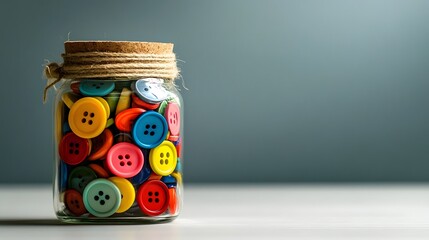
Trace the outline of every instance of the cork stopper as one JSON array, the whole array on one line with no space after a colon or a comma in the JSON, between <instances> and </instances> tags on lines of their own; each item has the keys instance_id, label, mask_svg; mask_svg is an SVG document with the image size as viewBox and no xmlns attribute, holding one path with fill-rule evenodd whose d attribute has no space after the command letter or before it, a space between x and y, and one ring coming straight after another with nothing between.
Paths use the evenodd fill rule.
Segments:
<instances>
[{"instance_id":1,"label":"cork stopper","mask_svg":"<svg viewBox=\"0 0 429 240\"><path fill-rule=\"evenodd\" d=\"M64 44L66 54L76 53L93 52L101 52L124 53L130 53L153 54L169 54L173 53L174 43L145 42L125 41L66 41Z\"/></svg>"}]
</instances>

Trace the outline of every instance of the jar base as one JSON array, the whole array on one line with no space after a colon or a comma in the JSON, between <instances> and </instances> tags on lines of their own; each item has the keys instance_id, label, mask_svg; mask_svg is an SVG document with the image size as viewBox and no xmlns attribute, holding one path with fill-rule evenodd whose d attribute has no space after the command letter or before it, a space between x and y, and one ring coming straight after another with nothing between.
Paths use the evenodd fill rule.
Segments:
<instances>
[{"instance_id":1,"label":"jar base","mask_svg":"<svg viewBox=\"0 0 429 240\"><path fill-rule=\"evenodd\" d=\"M126 225L139 224L158 224L167 223L171 222L177 218L177 216L173 216L151 217L116 217L112 218L112 217L107 218L93 217L81 217L63 216L57 215L57 218L62 222L70 224L82 224L99 225L122 224Z\"/></svg>"}]
</instances>

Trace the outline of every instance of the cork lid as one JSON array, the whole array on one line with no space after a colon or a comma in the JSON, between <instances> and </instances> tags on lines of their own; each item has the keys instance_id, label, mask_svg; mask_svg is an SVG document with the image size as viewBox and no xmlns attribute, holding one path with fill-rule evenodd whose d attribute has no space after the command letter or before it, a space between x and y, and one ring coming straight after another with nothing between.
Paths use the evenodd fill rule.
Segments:
<instances>
[{"instance_id":1,"label":"cork lid","mask_svg":"<svg viewBox=\"0 0 429 240\"><path fill-rule=\"evenodd\" d=\"M64 43L65 49L65 53L72 53L95 52L104 52L127 53L132 53L155 54L168 54L173 53L174 43L147 42L125 41L67 41Z\"/></svg>"}]
</instances>

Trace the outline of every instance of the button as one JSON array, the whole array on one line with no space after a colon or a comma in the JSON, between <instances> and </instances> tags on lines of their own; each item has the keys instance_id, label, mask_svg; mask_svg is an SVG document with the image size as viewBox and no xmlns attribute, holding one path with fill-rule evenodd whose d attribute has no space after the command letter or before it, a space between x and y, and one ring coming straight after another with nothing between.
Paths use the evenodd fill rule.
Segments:
<instances>
[{"instance_id":1,"label":"button","mask_svg":"<svg viewBox=\"0 0 429 240\"><path fill-rule=\"evenodd\" d=\"M147 110L154 110L158 108L160 104L159 103L153 104L148 103L140 99L136 94L132 94L132 97L133 103L137 105L137 106Z\"/></svg>"},{"instance_id":2,"label":"button","mask_svg":"<svg viewBox=\"0 0 429 240\"><path fill-rule=\"evenodd\" d=\"M166 137L168 131L167 128L167 123L164 117L160 114L156 112L152 111L148 111L141 115L135 122L134 126L132 130L132 135L135 142L139 147L146 148L150 149L155 147L162 143L162 142Z\"/></svg>"},{"instance_id":3,"label":"button","mask_svg":"<svg viewBox=\"0 0 429 240\"><path fill-rule=\"evenodd\" d=\"M121 203L121 194L118 188L115 184L108 180L104 179L96 179L88 184L83 193L83 201L85 206L89 213L90 213L97 217L106 217L110 216L115 213L118 209Z\"/></svg>"},{"instance_id":4,"label":"button","mask_svg":"<svg viewBox=\"0 0 429 240\"><path fill-rule=\"evenodd\" d=\"M178 104L174 102L170 102L167 106L164 115L167 121L169 130L172 136L178 136L180 131L180 109Z\"/></svg>"},{"instance_id":5,"label":"button","mask_svg":"<svg viewBox=\"0 0 429 240\"><path fill-rule=\"evenodd\" d=\"M182 170L180 158L177 158L177 164L175 169L174 172L181 172Z\"/></svg>"},{"instance_id":6,"label":"button","mask_svg":"<svg viewBox=\"0 0 429 240\"><path fill-rule=\"evenodd\" d=\"M67 185L68 178L69 166L65 163L62 161L61 160L59 164L60 184L60 189L62 190L66 189Z\"/></svg>"},{"instance_id":7,"label":"button","mask_svg":"<svg viewBox=\"0 0 429 240\"><path fill-rule=\"evenodd\" d=\"M106 123L105 129L106 128L107 128L111 127L114 123L114 119L113 118L109 118Z\"/></svg>"},{"instance_id":8,"label":"button","mask_svg":"<svg viewBox=\"0 0 429 240\"><path fill-rule=\"evenodd\" d=\"M63 126L62 127L62 133L65 134L69 132L71 132L70 126L69 126L68 122L64 122Z\"/></svg>"},{"instance_id":9,"label":"button","mask_svg":"<svg viewBox=\"0 0 429 240\"><path fill-rule=\"evenodd\" d=\"M106 118L109 118L110 112L110 107L106 100L104 98L98 97L94 97L101 102L105 110L106 116Z\"/></svg>"},{"instance_id":10,"label":"button","mask_svg":"<svg viewBox=\"0 0 429 240\"><path fill-rule=\"evenodd\" d=\"M179 172L174 172L170 175L173 176L175 179L176 177L176 180L178 184L182 185L183 182L181 173Z\"/></svg>"},{"instance_id":11,"label":"button","mask_svg":"<svg viewBox=\"0 0 429 240\"><path fill-rule=\"evenodd\" d=\"M153 172L152 172L149 177L148 180L159 180L163 177L159 175Z\"/></svg>"},{"instance_id":12,"label":"button","mask_svg":"<svg viewBox=\"0 0 429 240\"><path fill-rule=\"evenodd\" d=\"M159 175L164 176L166 176L172 173L176 167L177 163L177 154L176 150L174 146L171 142L167 141L165 141L157 147L151 150L149 156L149 162L151 167L153 171Z\"/></svg>"},{"instance_id":13,"label":"button","mask_svg":"<svg viewBox=\"0 0 429 240\"><path fill-rule=\"evenodd\" d=\"M180 138L175 142L175 144L177 152L177 156L180 157L181 157L182 142Z\"/></svg>"},{"instance_id":14,"label":"button","mask_svg":"<svg viewBox=\"0 0 429 240\"><path fill-rule=\"evenodd\" d=\"M106 159L106 163L110 171L115 175L121 177L128 178L132 177L136 175L140 172L143 167L144 163L144 156L141 150L136 146L130 143L122 142L124 143L119 143L113 146L109 151Z\"/></svg>"},{"instance_id":15,"label":"button","mask_svg":"<svg viewBox=\"0 0 429 240\"><path fill-rule=\"evenodd\" d=\"M76 190L82 193L84 189L88 183L97 178L97 176L91 168L84 166L79 166L72 170L69 177L68 182L68 187Z\"/></svg>"},{"instance_id":16,"label":"button","mask_svg":"<svg viewBox=\"0 0 429 240\"><path fill-rule=\"evenodd\" d=\"M71 83L70 88L75 94L80 94L79 85L80 87L80 82L78 81Z\"/></svg>"},{"instance_id":17,"label":"button","mask_svg":"<svg viewBox=\"0 0 429 240\"><path fill-rule=\"evenodd\" d=\"M84 161L86 157L87 157L90 150L90 143L88 139L81 138L72 132L71 132L69 133L68 133L61 139L59 147L59 154L61 159L66 163L70 165L76 165Z\"/></svg>"},{"instance_id":18,"label":"button","mask_svg":"<svg viewBox=\"0 0 429 240\"><path fill-rule=\"evenodd\" d=\"M85 213L87 212L84 205L83 201L82 196L78 191L71 189L69 189L65 191L64 196L64 202L66 207L72 214L76 216L80 216Z\"/></svg>"},{"instance_id":19,"label":"button","mask_svg":"<svg viewBox=\"0 0 429 240\"><path fill-rule=\"evenodd\" d=\"M166 107L167 107L168 103L168 101L164 100L164 102L163 100L159 106L158 111L158 112L163 115L164 115Z\"/></svg>"},{"instance_id":20,"label":"button","mask_svg":"<svg viewBox=\"0 0 429 240\"><path fill-rule=\"evenodd\" d=\"M65 110L65 104L61 102L58 102L55 109L55 134L56 132L55 138L56 136L55 140L56 144L62 138L63 134L62 135L63 123L63 118Z\"/></svg>"},{"instance_id":21,"label":"button","mask_svg":"<svg viewBox=\"0 0 429 240\"><path fill-rule=\"evenodd\" d=\"M109 174L104 168L97 164L89 164L88 167L90 167L99 178L108 178L109 176Z\"/></svg>"},{"instance_id":22,"label":"button","mask_svg":"<svg viewBox=\"0 0 429 240\"><path fill-rule=\"evenodd\" d=\"M116 143L123 142L133 143L133 141L131 135L128 133L123 132L116 134L114 137Z\"/></svg>"},{"instance_id":23,"label":"button","mask_svg":"<svg viewBox=\"0 0 429 240\"><path fill-rule=\"evenodd\" d=\"M80 98L79 96L73 93L69 92L62 94L62 100L66 105L69 108L71 108L74 103Z\"/></svg>"},{"instance_id":24,"label":"button","mask_svg":"<svg viewBox=\"0 0 429 240\"><path fill-rule=\"evenodd\" d=\"M170 141L173 141L174 142L178 140L179 138L179 136L170 135L166 138Z\"/></svg>"},{"instance_id":25,"label":"button","mask_svg":"<svg viewBox=\"0 0 429 240\"><path fill-rule=\"evenodd\" d=\"M109 106L111 115L112 114L115 113L117 104L118 104L120 95L120 92L116 91L112 91L112 92L105 96L104 98L107 102Z\"/></svg>"},{"instance_id":26,"label":"button","mask_svg":"<svg viewBox=\"0 0 429 240\"><path fill-rule=\"evenodd\" d=\"M70 127L75 134L83 138L93 138L101 134L105 128L107 119L106 114L106 110L102 103L96 99L91 97L84 97L75 102L70 110L68 120Z\"/></svg>"},{"instance_id":27,"label":"button","mask_svg":"<svg viewBox=\"0 0 429 240\"><path fill-rule=\"evenodd\" d=\"M167 187L170 188L175 188L177 186L177 182L175 178L171 176L165 176L161 178L161 181L166 184Z\"/></svg>"},{"instance_id":28,"label":"button","mask_svg":"<svg viewBox=\"0 0 429 240\"><path fill-rule=\"evenodd\" d=\"M141 108L131 108L124 110L116 115L115 122L116 126L120 131L131 132L132 128L132 126L134 123L136 118L138 117L145 112L147 111Z\"/></svg>"},{"instance_id":29,"label":"button","mask_svg":"<svg viewBox=\"0 0 429 240\"><path fill-rule=\"evenodd\" d=\"M135 190L132 184L127 180L123 178L117 177L112 177L108 179L115 184L118 188L120 190L121 196L121 202L119 207L116 213L121 213L126 211L131 207L134 202L135 198Z\"/></svg>"},{"instance_id":30,"label":"button","mask_svg":"<svg viewBox=\"0 0 429 240\"><path fill-rule=\"evenodd\" d=\"M123 88L120 95L117 106L116 107L116 111L115 113L116 115L122 111L126 109L130 108L131 104L131 96L132 92L127 88Z\"/></svg>"},{"instance_id":31,"label":"button","mask_svg":"<svg viewBox=\"0 0 429 240\"><path fill-rule=\"evenodd\" d=\"M168 189L169 195L169 203L168 208L171 215L175 215L178 209L178 199L176 193L176 189L174 188L170 188Z\"/></svg>"},{"instance_id":32,"label":"button","mask_svg":"<svg viewBox=\"0 0 429 240\"><path fill-rule=\"evenodd\" d=\"M130 179L131 183L135 185L139 185L146 181L148 179L152 172L150 168L149 164L145 163L144 166L140 172L135 176Z\"/></svg>"},{"instance_id":33,"label":"button","mask_svg":"<svg viewBox=\"0 0 429 240\"><path fill-rule=\"evenodd\" d=\"M164 87L162 86L163 80L161 79L149 78L145 78L147 79L141 79L136 81L132 83L131 87L132 89L137 95L140 99L147 102L151 104L155 104L160 102L164 100L168 97L168 93Z\"/></svg>"},{"instance_id":34,"label":"button","mask_svg":"<svg viewBox=\"0 0 429 240\"><path fill-rule=\"evenodd\" d=\"M162 182L158 180L152 180L143 184L139 189L137 195L137 202L140 208L144 214L151 216L156 216L161 214L165 212L168 206L169 202L169 194L167 186Z\"/></svg>"},{"instance_id":35,"label":"button","mask_svg":"<svg viewBox=\"0 0 429 240\"><path fill-rule=\"evenodd\" d=\"M113 145L113 136L112 132L108 129L105 129L102 134L96 137L91 140L92 144L92 148L91 153L88 158L88 160L93 160L104 159L111 146Z\"/></svg>"},{"instance_id":36,"label":"button","mask_svg":"<svg viewBox=\"0 0 429 240\"><path fill-rule=\"evenodd\" d=\"M79 89L80 93L84 95L85 96L104 96L108 94L113 91L115 87L115 83L113 81L97 80L83 80L80 82Z\"/></svg>"}]
</instances>

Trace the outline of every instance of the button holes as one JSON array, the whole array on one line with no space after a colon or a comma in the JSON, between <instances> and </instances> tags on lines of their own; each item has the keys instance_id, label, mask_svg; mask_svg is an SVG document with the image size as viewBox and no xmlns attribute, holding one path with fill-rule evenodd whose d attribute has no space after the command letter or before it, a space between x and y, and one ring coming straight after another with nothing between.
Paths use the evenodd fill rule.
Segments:
<instances>
[{"instance_id":1,"label":"button holes","mask_svg":"<svg viewBox=\"0 0 429 240\"><path fill-rule=\"evenodd\" d=\"M92 85L93 87L97 86L96 83L93 83Z\"/></svg>"},{"instance_id":2,"label":"button holes","mask_svg":"<svg viewBox=\"0 0 429 240\"><path fill-rule=\"evenodd\" d=\"M171 118L169 119L170 123L173 123L173 119Z\"/></svg>"},{"instance_id":3,"label":"button holes","mask_svg":"<svg viewBox=\"0 0 429 240\"><path fill-rule=\"evenodd\" d=\"M94 113L90 113L90 117L92 118L96 115Z\"/></svg>"},{"instance_id":4,"label":"button holes","mask_svg":"<svg viewBox=\"0 0 429 240\"><path fill-rule=\"evenodd\" d=\"M120 160L124 159L123 158L123 155L119 155L118 158Z\"/></svg>"},{"instance_id":5,"label":"button holes","mask_svg":"<svg viewBox=\"0 0 429 240\"><path fill-rule=\"evenodd\" d=\"M144 135L148 135L149 132L146 130L145 132L144 130Z\"/></svg>"},{"instance_id":6,"label":"button holes","mask_svg":"<svg viewBox=\"0 0 429 240\"><path fill-rule=\"evenodd\" d=\"M78 177L80 180L83 176L82 175L78 175Z\"/></svg>"},{"instance_id":7,"label":"button holes","mask_svg":"<svg viewBox=\"0 0 429 240\"><path fill-rule=\"evenodd\" d=\"M163 158L164 157L164 153L160 153L160 157Z\"/></svg>"},{"instance_id":8,"label":"button holes","mask_svg":"<svg viewBox=\"0 0 429 240\"><path fill-rule=\"evenodd\" d=\"M101 205L104 205L105 203L104 199L103 201L102 199L100 202Z\"/></svg>"},{"instance_id":9,"label":"button holes","mask_svg":"<svg viewBox=\"0 0 429 240\"><path fill-rule=\"evenodd\" d=\"M150 190L148 193L149 196L152 196L153 194Z\"/></svg>"},{"instance_id":10,"label":"button holes","mask_svg":"<svg viewBox=\"0 0 429 240\"><path fill-rule=\"evenodd\" d=\"M152 125L152 129L156 129L156 125L154 125L156 124Z\"/></svg>"},{"instance_id":11,"label":"button holes","mask_svg":"<svg viewBox=\"0 0 429 240\"><path fill-rule=\"evenodd\" d=\"M169 161L168 160L167 158L165 161L166 166L167 165Z\"/></svg>"},{"instance_id":12,"label":"button holes","mask_svg":"<svg viewBox=\"0 0 429 240\"><path fill-rule=\"evenodd\" d=\"M105 199L108 200L110 199L110 196L109 195L105 195Z\"/></svg>"},{"instance_id":13,"label":"button holes","mask_svg":"<svg viewBox=\"0 0 429 240\"><path fill-rule=\"evenodd\" d=\"M79 148L79 143L75 143L75 147L78 148Z\"/></svg>"},{"instance_id":14,"label":"button holes","mask_svg":"<svg viewBox=\"0 0 429 240\"><path fill-rule=\"evenodd\" d=\"M127 163L128 166L131 166L132 164L131 160L130 162L129 160Z\"/></svg>"},{"instance_id":15,"label":"button holes","mask_svg":"<svg viewBox=\"0 0 429 240\"><path fill-rule=\"evenodd\" d=\"M83 114L83 116L86 116L84 117L88 116L88 112L86 110Z\"/></svg>"},{"instance_id":16,"label":"button holes","mask_svg":"<svg viewBox=\"0 0 429 240\"><path fill-rule=\"evenodd\" d=\"M176 124L176 120L173 120L173 124Z\"/></svg>"},{"instance_id":17,"label":"button holes","mask_svg":"<svg viewBox=\"0 0 429 240\"><path fill-rule=\"evenodd\" d=\"M99 196L94 196L94 200L97 201L99 200Z\"/></svg>"},{"instance_id":18,"label":"button holes","mask_svg":"<svg viewBox=\"0 0 429 240\"><path fill-rule=\"evenodd\" d=\"M73 154L73 149L70 149L69 152L69 154Z\"/></svg>"},{"instance_id":19,"label":"button holes","mask_svg":"<svg viewBox=\"0 0 429 240\"><path fill-rule=\"evenodd\" d=\"M156 191L154 194L155 196L159 196L159 192Z\"/></svg>"},{"instance_id":20,"label":"button holes","mask_svg":"<svg viewBox=\"0 0 429 240\"><path fill-rule=\"evenodd\" d=\"M74 152L77 156L79 154L79 150L75 150Z\"/></svg>"},{"instance_id":21,"label":"button holes","mask_svg":"<svg viewBox=\"0 0 429 240\"><path fill-rule=\"evenodd\" d=\"M144 88L144 91L148 91L149 89L148 88Z\"/></svg>"},{"instance_id":22,"label":"button holes","mask_svg":"<svg viewBox=\"0 0 429 240\"><path fill-rule=\"evenodd\" d=\"M82 120L82 123L86 123L86 118L82 118L81 122Z\"/></svg>"},{"instance_id":23,"label":"button holes","mask_svg":"<svg viewBox=\"0 0 429 240\"><path fill-rule=\"evenodd\" d=\"M159 199L157 198L155 198L155 202L158 203L159 203Z\"/></svg>"},{"instance_id":24,"label":"button holes","mask_svg":"<svg viewBox=\"0 0 429 240\"><path fill-rule=\"evenodd\" d=\"M74 145L75 144L71 143L70 142L69 147L73 147Z\"/></svg>"},{"instance_id":25,"label":"button holes","mask_svg":"<svg viewBox=\"0 0 429 240\"><path fill-rule=\"evenodd\" d=\"M160 164L163 165L164 164L164 160L162 159L160 159Z\"/></svg>"},{"instance_id":26,"label":"button holes","mask_svg":"<svg viewBox=\"0 0 429 240\"><path fill-rule=\"evenodd\" d=\"M148 201L150 203L153 201L152 198L149 198Z\"/></svg>"},{"instance_id":27,"label":"button holes","mask_svg":"<svg viewBox=\"0 0 429 240\"><path fill-rule=\"evenodd\" d=\"M170 157L170 153L168 151L166 154L167 159L168 158Z\"/></svg>"},{"instance_id":28,"label":"button holes","mask_svg":"<svg viewBox=\"0 0 429 240\"><path fill-rule=\"evenodd\" d=\"M103 196L104 192L103 194L103 191L99 191L98 195L99 194L101 196Z\"/></svg>"},{"instance_id":29,"label":"button holes","mask_svg":"<svg viewBox=\"0 0 429 240\"><path fill-rule=\"evenodd\" d=\"M92 125L93 123L92 119L91 121L90 119L88 122L89 125Z\"/></svg>"},{"instance_id":30,"label":"button holes","mask_svg":"<svg viewBox=\"0 0 429 240\"><path fill-rule=\"evenodd\" d=\"M122 160L120 163L120 166L124 166L125 164Z\"/></svg>"},{"instance_id":31,"label":"button holes","mask_svg":"<svg viewBox=\"0 0 429 240\"><path fill-rule=\"evenodd\" d=\"M123 199L123 195L121 193L121 199Z\"/></svg>"},{"instance_id":32,"label":"button holes","mask_svg":"<svg viewBox=\"0 0 429 240\"><path fill-rule=\"evenodd\" d=\"M130 155L128 154L126 154L125 157L125 159L130 159Z\"/></svg>"},{"instance_id":33,"label":"button holes","mask_svg":"<svg viewBox=\"0 0 429 240\"><path fill-rule=\"evenodd\" d=\"M148 124L144 126L146 127L144 128L149 129L150 127L150 125Z\"/></svg>"},{"instance_id":34,"label":"button holes","mask_svg":"<svg viewBox=\"0 0 429 240\"><path fill-rule=\"evenodd\" d=\"M104 85L104 83L100 83L100 85Z\"/></svg>"},{"instance_id":35,"label":"button holes","mask_svg":"<svg viewBox=\"0 0 429 240\"><path fill-rule=\"evenodd\" d=\"M96 89L100 89L100 86L97 86Z\"/></svg>"},{"instance_id":36,"label":"button holes","mask_svg":"<svg viewBox=\"0 0 429 240\"><path fill-rule=\"evenodd\" d=\"M154 130L153 132L152 130L150 133L150 136L154 136L155 134Z\"/></svg>"}]
</instances>

